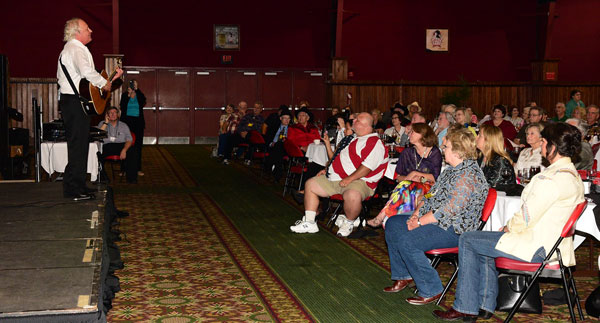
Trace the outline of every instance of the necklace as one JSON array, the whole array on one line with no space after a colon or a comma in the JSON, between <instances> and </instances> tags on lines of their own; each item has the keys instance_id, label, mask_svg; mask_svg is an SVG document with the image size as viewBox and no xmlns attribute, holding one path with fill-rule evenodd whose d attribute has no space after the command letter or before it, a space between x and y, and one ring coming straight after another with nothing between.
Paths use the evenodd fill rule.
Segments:
<instances>
[{"instance_id":1,"label":"necklace","mask_svg":"<svg viewBox=\"0 0 600 323\"><path fill-rule=\"evenodd\" d=\"M415 161L417 164L415 170L418 170L423 159L427 157L428 155L429 148L425 148L425 152L424 152L423 156L421 156L420 160L417 160L417 148L415 147L414 153Z\"/></svg>"}]
</instances>

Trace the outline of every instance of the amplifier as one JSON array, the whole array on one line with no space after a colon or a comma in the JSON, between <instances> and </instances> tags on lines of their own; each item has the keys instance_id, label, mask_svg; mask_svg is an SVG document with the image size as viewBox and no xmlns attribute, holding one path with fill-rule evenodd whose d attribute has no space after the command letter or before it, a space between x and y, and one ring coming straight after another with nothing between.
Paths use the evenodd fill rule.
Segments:
<instances>
[{"instance_id":1,"label":"amplifier","mask_svg":"<svg viewBox=\"0 0 600 323\"><path fill-rule=\"evenodd\" d=\"M44 123L43 128L42 141L52 141L56 142L61 141L66 141L66 134L63 121L61 120L56 120L49 123Z\"/></svg>"}]
</instances>

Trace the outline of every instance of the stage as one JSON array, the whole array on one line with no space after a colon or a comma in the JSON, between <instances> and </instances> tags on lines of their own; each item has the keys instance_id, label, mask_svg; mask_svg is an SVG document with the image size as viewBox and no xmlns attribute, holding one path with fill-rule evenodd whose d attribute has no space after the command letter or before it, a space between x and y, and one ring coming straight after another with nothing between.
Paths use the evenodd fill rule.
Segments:
<instances>
[{"instance_id":1,"label":"stage","mask_svg":"<svg viewBox=\"0 0 600 323\"><path fill-rule=\"evenodd\" d=\"M111 191L96 193L96 200L79 201L63 198L62 183L2 183L0 190L0 321L21 322L106 322L106 301L110 308L110 299L106 299L105 294L114 294L115 290L106 284L107 277L114 273L115 268L110 268L110 264L121 260L109 258L109 247L116 248L113 241L118 234L110 233L111 223L117 218Z\"/></svg>"}]
</instances>

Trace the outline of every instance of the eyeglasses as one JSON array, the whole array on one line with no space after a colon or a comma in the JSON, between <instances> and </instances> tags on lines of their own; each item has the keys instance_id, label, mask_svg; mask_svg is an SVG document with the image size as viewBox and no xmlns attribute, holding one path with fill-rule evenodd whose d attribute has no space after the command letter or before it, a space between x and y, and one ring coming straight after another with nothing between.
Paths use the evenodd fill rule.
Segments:
<instances>
[{"instance_id":1,"label":"eyeglasses","mask_svg":"<svg viewBox=\"0 0 600 323\"><path fill-rule=\"evenodd\" d=\"M396 117L392 117L392 120L397 120L400 118Z\"/></svg>"}]
</instances>

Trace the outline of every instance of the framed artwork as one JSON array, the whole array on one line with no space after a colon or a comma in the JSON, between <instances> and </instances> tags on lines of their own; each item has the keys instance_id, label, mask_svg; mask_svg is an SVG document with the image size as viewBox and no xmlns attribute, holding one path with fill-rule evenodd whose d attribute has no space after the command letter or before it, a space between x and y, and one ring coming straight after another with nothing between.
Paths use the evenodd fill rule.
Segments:
<instances>
[{"instance_id":1,"label":"framed artwork","mask_svg":"<svg viewBox=\"0 0 600 323\"><path fill-rule=\"evenodd\" d=\"M214 50L240 50L240 32L239 25L218 25L214 24Z\"/></svg>"},{"instance_id":2,"label":"framed artwork","mask_svg":"<svg viewBox=\"0 0 600 323\"><path fill-rule=\"evenodd\" d=\"M434 52L447 52L449 47L448 46L448 29L426 29L426 50Z\"/></svg>"}]
</instances>

